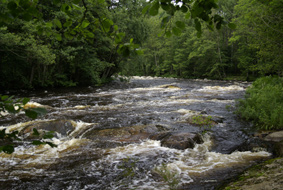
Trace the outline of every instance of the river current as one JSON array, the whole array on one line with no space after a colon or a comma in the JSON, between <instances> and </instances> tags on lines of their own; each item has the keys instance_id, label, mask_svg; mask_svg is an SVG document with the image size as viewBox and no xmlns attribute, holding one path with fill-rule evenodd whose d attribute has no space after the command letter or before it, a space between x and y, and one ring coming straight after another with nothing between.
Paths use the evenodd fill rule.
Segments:
<instances>
[{"instance_id":1,"label":"river current","mask_svg":"<svg viewBox=\"0 0 283 190\"><path fill-rule=\"evenodd\" d=\"M24 142L17 146L14 153L9 155L0 152L0 183L1 189L32 189L68 190L82 189L86 190L97 189L111 190L116 189L133 189L156 190L179 189L216 189L220 184L241 172L246 168L257 162L267 158L272 155L251 136L251 127L249 123L241 122L233 112L235 105L235 100L244 97L245 90L250 84L246 82L174 79L146 77L132 77L130 81L126 83L117 80L106 86L100 88L96 87L49 90L17 93L17 97L31 97L30 107L43 106L49 111L46 115L33 121L26 118L23 113L16 115L10 115L0 118L0 128L7 128L7 131L27 131L27 126L34 125L38 123L50 123L56 121L62 124L61 129L56 130L56 135L50 141L58 146L52 149L49 145L34 146ZM106 135L100 131L135 128L143 126L154 126L172 132L184 132L197 133L202 136L203 143L197 144L192 148L187 148L183 150L162 146L161 141L147 138L128 142L120 139L108 137L104 139L98 138L98 134ZM192 115L210 116L216 121L214 125L206 128L187 122Z\"/></svg>"}]
</instances>

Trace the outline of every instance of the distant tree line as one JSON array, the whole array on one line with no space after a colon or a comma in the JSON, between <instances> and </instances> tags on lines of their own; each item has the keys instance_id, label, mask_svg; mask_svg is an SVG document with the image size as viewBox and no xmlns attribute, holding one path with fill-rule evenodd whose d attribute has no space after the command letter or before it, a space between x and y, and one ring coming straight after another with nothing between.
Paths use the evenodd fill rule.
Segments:
<instances>
[{"instance_id":1,"label":"distant tree line","mask_svg":"<svg viewBox=\"0 0 283 190\"><path fill-rule=\"evenodd\" d=\"M218 6L213 9L211 14L216 14L222 17L222 25L218 25L210 26L203 22L197 22L193 19L191 19L192 13L184 13L180 11L170 18L163 16L166 11L162 9L156 17L142 17L135 15L136 23L143 23L148 34L145 39L140 40L145 53L141 56L135 57L130 57L122 63L121 75L144 75L172 77L193 78L230 79L252 80L258 77L266 75L277 75L282 76L283 72L283 13L283 1L279 0L272 0L268 1L258 0L220 0L216 2ZM172 32L165 32L168 25L173 28ZM218 30L212 31L211 26ZM197 29L201 26L201 30Z\"/></svg>"},{"instance_id":2,"label":"distant tree line","mask_svg":"<svg viewBox=\"0 0 283 190\"><path fill-rule=\"evenodd\" d=\"M0 0L0 89L38 88L43 87L99 85L110 80L114 74L129 75L145 75L190 78L204 78L223 79L238 76L243 79L249 79L264 75L275 74L281 76L283 67L282 41L283 37L282 10L283 6L281 0L264 1L260 0L181 0L176 1L166 0L156 0L148 2L144 0L52 0L31 1L27 0Z\"/></svg>"}]
</instances>

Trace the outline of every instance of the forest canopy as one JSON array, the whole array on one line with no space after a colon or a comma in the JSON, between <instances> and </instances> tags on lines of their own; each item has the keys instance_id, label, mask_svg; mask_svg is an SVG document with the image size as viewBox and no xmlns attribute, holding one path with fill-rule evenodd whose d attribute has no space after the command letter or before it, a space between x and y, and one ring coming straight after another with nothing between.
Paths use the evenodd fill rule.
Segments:
<instances>
[{"instance_id":1,"label":"forest canopy","mask_svg":"<svg viewBox=\"0 0 283 190\"><path fill-rule=\"evenodd\" d=\"M265 75L282 75L283 64L282 51L283 28L282 15L283 2L279 0L264 1L260 0L186 0L179 1L163 0L148 1L144 0L48 0L0 0L0 86L1 90L12 89L51 87L61 87L93 85L99 85L110 80L111 76L116 74L125 75L143 75L190 78L235 79L248 80Z\"/></svg>"}]
</instances>

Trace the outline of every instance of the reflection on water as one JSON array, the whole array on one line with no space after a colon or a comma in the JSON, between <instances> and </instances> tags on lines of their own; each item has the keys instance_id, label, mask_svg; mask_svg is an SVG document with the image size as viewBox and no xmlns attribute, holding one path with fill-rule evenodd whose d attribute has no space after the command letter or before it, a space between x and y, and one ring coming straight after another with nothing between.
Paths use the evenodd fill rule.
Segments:
<instances>
[{"instance_id":1,"label":"reflection on water","mask_svg":"<svg viewBox=\"0 0 283 190\"><path fill-rule=\"evenodd\" d=\"M233 109L236 99L243 97L247 83L243 83L203 80L184 80L147 77L133 77L130 83L122 83L115 81L108 86L101 88L72 89L72 91L62 91L50 90L46 92L32 92L28 94L32 100L28 107L45 107L48 111L47 115L34 121L27 121L22 112L16 116L10 115L0 119L0 124L10 132L14 130L25 131L25 135L28 136L30 127L44 124L46 130L52 126L56 133L55 137L49 141L59 146L51 149L48 145L32 146L24 142L18 146L12 155L0 154L0 182L4 189L38 189L88 189L167 189L174 188L187 189L192 185L190 189L214 188L232 173L236 174L257 161L267 158L271 155L267 151L255 152L249 150L241 152L237 150L244 144L252 143L253 139L249 138L247 133L249 126L240 122L227 108ZM153 125L171 132L181 131L203 133L202 128L186 121L194 115L211 116L216 123L207 133L203 134L204 143L195 145L195 147L182 150L162 146L160 140L142 139L139 141L125 143L109 138L107 142L93 138L89 139L87 134L94 134L101 129L116 129L137 126ZM124 134L119 134L122 139Z\"/></svg>"}]
</instances>

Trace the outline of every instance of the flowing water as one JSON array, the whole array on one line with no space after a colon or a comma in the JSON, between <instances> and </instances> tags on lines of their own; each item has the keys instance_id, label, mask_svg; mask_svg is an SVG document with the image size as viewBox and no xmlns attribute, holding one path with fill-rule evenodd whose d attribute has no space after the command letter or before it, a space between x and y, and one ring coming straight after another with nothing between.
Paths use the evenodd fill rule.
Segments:
<instances>
[{"instance_id":1,"label":"flowing water","mask_svg":"<svg viewBox=\"0 0 283 190\"><path fill-rule=\"evenodd\" d=\"M46 106L48 114L34 121L30 121L21 113L17 115L8 115L0 119L0 125L8 131L17 130L26 130L26 126L38 123L60 121L70 121L62 124L62 127L51 141L58 146L53 148L47 145L33 146L26 142L19 144L12 155L0 153L0 179L1 189L83 189L87 190L94 189L154 189L158 190L177 189L214 189L225 180L236 175L247 167L261 160L268 158L271 154L258 145L250 135L250 124L241 122L233 113L236 99L243 97L248 83L201 80L187 80L141 77L133 77L128 84L116 81L107 86L99 88L79 88L64 90L54 90L31 92L22 92L19 96L29 96L32 102L29 106ZM141 138L134 141L123 141L113 138L98 139L101 130L130 128L139 126L156 126L171 132L181 131L201 134L204 142L183 150L162 146L161 141ZM205 128L209 131L204 132L204 128L187 122L191 115L209 115L217 121L215 125Z\"/></svg>"}]
</instances>

